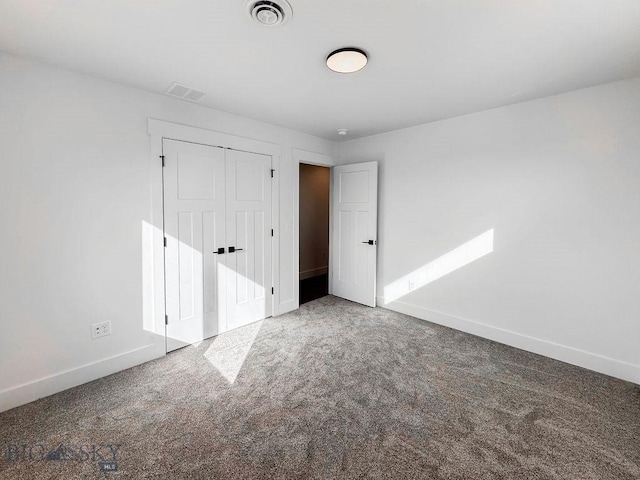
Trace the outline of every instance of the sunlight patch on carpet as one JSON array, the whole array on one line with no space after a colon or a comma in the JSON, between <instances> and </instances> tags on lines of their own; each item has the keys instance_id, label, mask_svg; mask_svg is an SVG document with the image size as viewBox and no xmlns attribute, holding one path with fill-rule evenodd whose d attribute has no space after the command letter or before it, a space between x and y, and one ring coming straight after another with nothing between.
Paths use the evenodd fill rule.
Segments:
<instances>
[{"instance_id":1,"label":"sunlight patch on carpet","mask_svg":"<svg viewBox=\"0 0 640 480\"><path fill-rule=\"evenodd\" d=\"M204 356L212 366L216 368L223 377L230 383L234 383L247 357L264 321L261 320L219 335L214 340L204 354Z\"/></svg>"}]
</instances>

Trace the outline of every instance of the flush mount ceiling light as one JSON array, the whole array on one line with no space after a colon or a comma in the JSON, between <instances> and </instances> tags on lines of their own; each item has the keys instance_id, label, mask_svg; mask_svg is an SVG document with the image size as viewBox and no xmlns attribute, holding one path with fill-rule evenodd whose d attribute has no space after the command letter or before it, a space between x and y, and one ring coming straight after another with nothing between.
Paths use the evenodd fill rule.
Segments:
<instances>
[{"instance_id":1,"label":"flush mount ceiling light","mask_svg":"<svg viewBox=\"0 0 640 480\"><path fill-rule=\"evenodd\" d=\"M348 132L348 130L343 128L337 130L337 134L341 136L346 136Z\"/></svg>"},{"instance_id":2,"label":"flush mount ceiling light","mask_svg":"<svg viewBox=\"0 0 640 480\"><path fill-rule=\"evenodd\" d=\"M285 0L249 0L246 2L250 14L254 21L263 26L270 27L278 27L288 22L292 16L292 9L289 3Z\"/></svg>"},{"instance_id":3,"label":"flush mount ceiling light","mask_svg":"<svg viewBox=\"0 0 640 480\"><path fill-rule=\"evenodd\" d=\"M365 67L368 61L368 55L362 50L357 48L349 47L336 50L329 54L326 60L326 63L329 69L338 73L353 73L358 71Z\"/></svg>"}]
</instances>

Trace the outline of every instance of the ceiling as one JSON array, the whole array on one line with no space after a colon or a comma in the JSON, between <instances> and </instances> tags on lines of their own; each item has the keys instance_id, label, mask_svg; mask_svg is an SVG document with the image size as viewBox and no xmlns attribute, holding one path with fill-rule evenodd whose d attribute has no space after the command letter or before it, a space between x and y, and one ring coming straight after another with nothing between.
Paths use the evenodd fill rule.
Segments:
<instances>
[{"instance_id":1,"label":"ceiling","mask_svg":"<svg viewBox=\"0 0 640 480\"><path fill-rule=\"evenodd\" d=\"M335 140L351 139L640 75L640 0L291 0L293 20L278 28L264 28L251 20L244 0L0 0L0 50L160 93L175 81L206 93L199 104ZM369 51L370 62L364 70L347 76L328 71L324 60L331 50L352 45ZM347 128L350 135L338 137L336 129Z\"/></svg>"}]
</instances>

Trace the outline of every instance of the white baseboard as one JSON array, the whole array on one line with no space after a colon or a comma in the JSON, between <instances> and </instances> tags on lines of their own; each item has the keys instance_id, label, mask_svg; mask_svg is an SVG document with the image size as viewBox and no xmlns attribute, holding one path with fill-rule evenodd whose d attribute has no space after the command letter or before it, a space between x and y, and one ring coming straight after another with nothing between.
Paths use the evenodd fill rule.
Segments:
<instances>
[{"instance_id":1,"label":"white baseboard","mask_svg":"<svg viewBox=\"0 0 640 480\"><path fill-rule=\"evenodd\" d=\"M518 333L479 322L458 317L401 301L393 301L386 305L383 297L377 296L377 302L379 306L424 320L468 333L500 343L548 357L634 383L640 384L640 366L619 360L560 344Z\"/></svg>"},{"instance_id":2,"label":"white baseboard","mask_svg":"<svg viewBox=\"0 0 640 480\"><path fill-rule=\"evenodd\" d=\"M163 356L165 352L159 352L156 344L152 344L105 359L90 363L14 387L0 391L0 412L4 411L91 381Z\"/></svg>"},{"instance_id":3,"label":"white baseboard","mask_svg":"<svg viewBox=\"0 0 640 480\"><path fill-rule=\"evenodd\" d=\"M328 273L328 266L325 266L317 268L303 271L299 272L300 277L300 281L305 279L310 278Z\"/></svg>"}]
</instances>

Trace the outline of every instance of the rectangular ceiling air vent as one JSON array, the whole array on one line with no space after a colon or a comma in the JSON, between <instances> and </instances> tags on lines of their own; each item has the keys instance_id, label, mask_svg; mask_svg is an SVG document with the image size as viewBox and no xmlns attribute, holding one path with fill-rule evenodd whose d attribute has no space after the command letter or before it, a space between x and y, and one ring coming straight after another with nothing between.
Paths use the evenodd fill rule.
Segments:
<instances>
[{"instance_id":1,"label":"rectangular ceiling air vent","mask_svg":"<svg viewBox=\"0 0 640 480\"><path fill-rule=\"evenodd\" d=\"M202 98L205 94L204 92L198 91L187 87L176 82L174 82L166 89L164 93L175 97L191 101L196 102Z\"/></svg>"}]
</instances>

